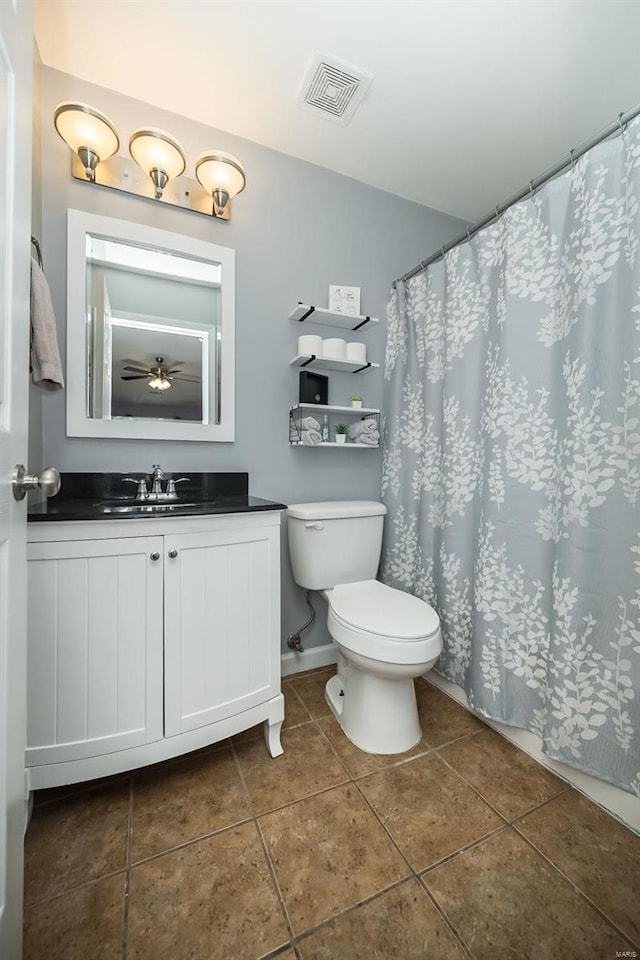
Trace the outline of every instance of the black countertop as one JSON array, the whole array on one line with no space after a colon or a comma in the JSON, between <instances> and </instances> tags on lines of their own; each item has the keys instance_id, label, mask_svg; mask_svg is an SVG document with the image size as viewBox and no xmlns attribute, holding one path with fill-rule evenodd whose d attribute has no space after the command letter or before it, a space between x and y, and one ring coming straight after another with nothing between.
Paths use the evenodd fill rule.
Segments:
<instances>
[{"instance_id":1,"label":"black countertop","mask_svg":"<svg viewBox=\"0 0 640 960\"><path fill-rule=\"evenodd\" d=\"M248 473L196 473L188 471L189 479L177 486L178 499L170 501L136 500L135 485L124 482L124 474L61 473L62 486L58 496L29 505L28 518L29 522L48 521L78 521L202 516L209 515L281 510L287 505L248 495ZM137 480L146 476L147 486L151 487L149 475L134 472L128 475ZM166 489L166 479L183 475L166 472L162 488Z\"/></svg>"}]
</instances>

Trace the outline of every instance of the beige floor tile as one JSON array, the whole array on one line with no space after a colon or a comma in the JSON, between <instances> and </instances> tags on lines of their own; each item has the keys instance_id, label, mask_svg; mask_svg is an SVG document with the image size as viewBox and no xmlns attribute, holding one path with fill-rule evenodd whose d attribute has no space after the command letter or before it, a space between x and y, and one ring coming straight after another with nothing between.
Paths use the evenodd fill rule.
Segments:
<instances>
[{"instance_id":1,"label":"beige floor tile","mask_svg":"<svg viewBox=\"0 0 640 960\"><path fill-rule=\"evenodd\" d=\"M392 884L409 873L402 859L354 785L349 784L315 796L260 818L260 822L294 931L300 933Z\"/></svg>"},{"instance_id":2,"label":"beige floor tile","mask_svg":"<svg viewBox=\"0 0 640 960\"><path fill-rule=\"evenodd\" d=\"M285 732L282 736L283 754L275 759L270 756L263 740L248 740L235 746L236 754L254 809L258 813L265 812L345 781L349 776L320 730L313 722Z\"/></svg>"},{"instance_id":3,"label":"beige floor tile","mask_svg":"<svg viewBox=\"0 0 640 960\"><path fill-rule=\"evenodd\" d=\"M129 802L129 781L125 780L35 808L25 841L25 902L32 903L47 899L79 885L124 868L126 861Z\"/></svg>"},{"instance_id":4,"label":"beige floor tile","mask_svg":"<svg viewBox=\"0 0 640 960\"><path fill-rule=\"evenodd\" d=\"M231 749L226 747L220 750L210 751L185 758L178 762L159 764L135 774L131 844L133 862L153 855L236 823L251 816L250 804Z\"/></svg>"},{"instance_id":5,"label":"beige floor tile","mask_svg":"<svg viewBox=\"0 0 640 960\"><path fill-rule=\"evenodd\" d=\"M131 872L128 930L128 960L253 960L287 943L290 938L255 824L248 823L179 849L134 867Z\"/></svg>"},{"instance_id":6,"label":"beige floor tile","mask_svg":"<svg viewBox=\"0 0 640 960\"><path fill-rule=\"evenodd\" d=\"M330 922L298 945L303 960L427 960L462 960L466 956L417 880L410 880L372 901Z\"/></svg>"},{"instance_id":7,"label":"beige floor tile","mask_svg":"<svg viewBox=\"0 0 640 960\"><path fill-rule=\"evenodd\" d=\"M121 874L89 884L55 899L26 908L24 924L24 960L106 960L120 960L122 955L124 910L125 874Z\"/></svg>"},{"instance_id":8,"label":"beige floor tile","mask_svg":"<svg viewBox=\"0 0 640 960\"><path fill-rule=\"evenodd\" d=\"M416 693L419 715L424 739L430 746L437 747L463 736L486 729L486 725L469 711L428 682L418 678L416 682Z\"/></svg>"},{"instance_id":9,"label":"beige floor tile","mask_svg":"<svg viewBox=\"0 0 640 960\"><path fill-rule=\"evenodd\" d=\"M439 754L479 791L507 820L512 820L546 800L567 789L567 784L495 731L488 728L476 736L463 738L440 749Z\"/></svg>"},{"instance_id":10,"label":"beige floor tile","mask_svg":"<svg viewBox=\"0 0 640 960\"><path fill-rule=\"evenodd\" d=\"M572 790L559 796L517 822L517 827L551 860L608 916L640 947L640 837L577 792Z\"/></svg>"},{"instance_id":11,"label":"beige floor tile","mask_svg":"<svg viewBox=\"0 0 640 960\"><path fill-rule=\"evenodd\" d=\"M357 778L365 776L408 758L430 750L423 738L417 746L399 755L383 755L366 753L354 745L344 734L337 720L332 716L316 721L329 740L352 777Z\"/></svg>"},{"instance_id":12,"label":"beige floor tile","mask_svg":"<svg viewBox=\"0 0 640 960\"><path fill-rule=\"evenodd\" d=\"M325 699L324 692L326 684L331 677L335 675L336 667L329 667L301 678L294 678L287 681L298 695L313 719L330 715L331 711Z\"/></svg>"},{"instance_id":13,"label":"beige floor tile","mask_svg":"<svg viewBox=\"0 0 640 960\"><path fill-rule=\"evenodd\" d=\"M282 730L288 729L310 721L311 718L309 712L301 700L296 691L291 683L282 683L282 690L285 700L285 718Z\"/></svg>"},{"instance_id":14,"label":"beige floor tile","mask_svg":"<svg viewBox=\"0 0 640 960\"><path fill-rule=\"evenodd\" d=\"M453 771L435 754L430 754L387 769L358 781L364 794L415 870L419 871L503 825L504 821Z\"/></svg>"},{"instance_id":15,"label":"beige floor tile","mask_svg":"<svg viewBox=\"0 0 640 960\"><path fill-rule=\"evenodd\" d=\"M527 960L608 960L629 946L608 922L552 867L521 838L509 828L426 874L424 881L449 919L477 960L494 960L507 957Z\"/></svg>"}]
</instances>

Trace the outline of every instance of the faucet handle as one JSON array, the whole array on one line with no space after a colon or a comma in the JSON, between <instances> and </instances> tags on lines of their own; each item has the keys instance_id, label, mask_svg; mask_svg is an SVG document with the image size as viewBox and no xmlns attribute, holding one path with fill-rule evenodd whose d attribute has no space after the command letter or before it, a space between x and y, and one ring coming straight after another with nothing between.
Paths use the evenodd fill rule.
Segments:
<instances>
[{"instance_id":1,"label":"faucet handle","mask_svg":"<svg viewBox=\"0 0 640 960\"><path fill-rule=\"evenodd\" d=\"M174 479L172 478L167 481L167 487L166 494L173 498L177 498L177 494L175 488L177 483L188 481L192 478L184 477L180 477L182 478Z\"/></svg>"},{"instance_id":2,"label":"faucet handle","mask_svg":"<svg viewBox=\"0 0 640 960\"><path fill-rule=\"evenodd\" d=\"M148 498L148 493L145 478L136 479L128 477L121 478L123 482L129 482L133 483L137 485L136 499L143 500Z\"/></svg>"}]
</instances>

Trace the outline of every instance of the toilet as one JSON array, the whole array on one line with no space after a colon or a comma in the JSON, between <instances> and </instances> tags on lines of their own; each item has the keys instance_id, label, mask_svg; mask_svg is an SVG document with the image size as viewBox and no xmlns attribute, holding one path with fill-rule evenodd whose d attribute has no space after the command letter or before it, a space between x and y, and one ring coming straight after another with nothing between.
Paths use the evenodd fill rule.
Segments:
<instances>
[{"instance_id":1,"label":"toilet","mask_svg":"<svg viewBox=\"0 0 640 960\"><path fill-rule=\"evenodd\" d=\"M319 591L328 601L328 631L336 644L338 672L326 685L325 698L347 737L363 751L379 754L395 754L407 751L419 742L421 735L413 680L433 667L443 648L439 618L429 605L415 597L381 583L375 579L380 559L385 506L375 501L339 501L294 504L288 507L288 530L290 558L295 582L306 590Z\"/></svg>"}]
</instances>

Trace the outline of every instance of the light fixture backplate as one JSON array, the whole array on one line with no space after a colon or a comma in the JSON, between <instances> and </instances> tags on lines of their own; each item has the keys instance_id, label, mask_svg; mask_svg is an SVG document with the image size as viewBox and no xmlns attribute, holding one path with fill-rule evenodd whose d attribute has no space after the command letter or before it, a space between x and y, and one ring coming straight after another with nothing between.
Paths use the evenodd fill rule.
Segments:
<instances>
[{"instance_id":1,"label":"light fixture backplate","mask_svg":"<svg viewBox=\"0 0 640 960\"><path fill-rule=\"evenodd\" d=\"M95 169L95 180L92 184L87 179L85 169L76 153L72 153L72 174L74 178L93 186L97 185L114 189L151 200L155 203L167 204L225 221L230 221L231 201L227 203L223 211L219 213L213 213L213 199L196 180L182 176L167 183L161 198L156 199L154 186L150 178L133 159L116 155L99 163Z\"/></svg>"}]
</instances>

